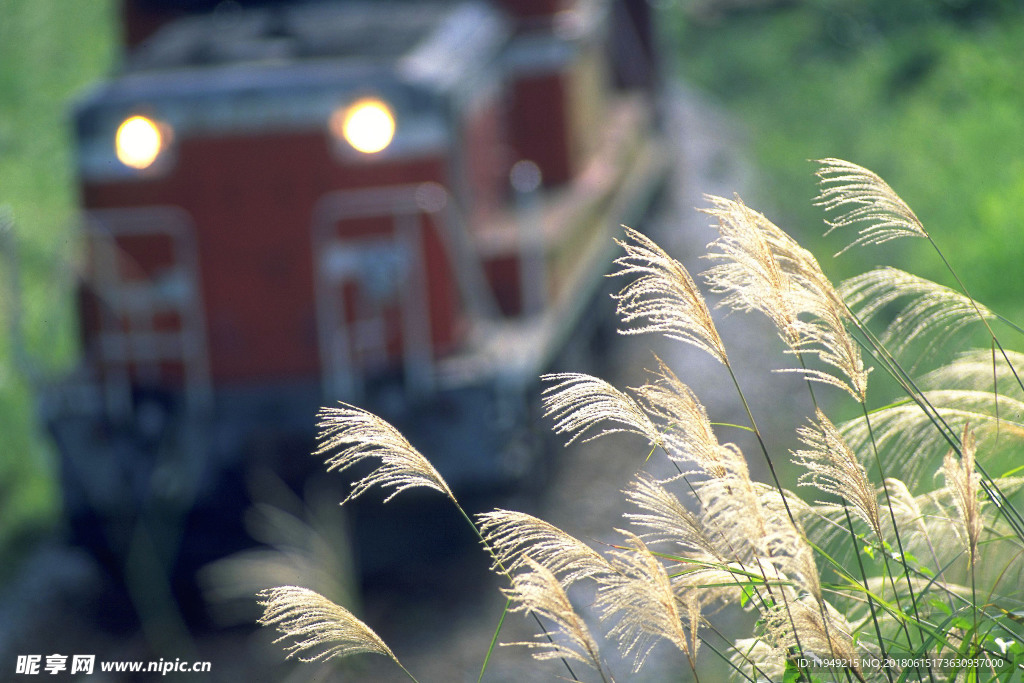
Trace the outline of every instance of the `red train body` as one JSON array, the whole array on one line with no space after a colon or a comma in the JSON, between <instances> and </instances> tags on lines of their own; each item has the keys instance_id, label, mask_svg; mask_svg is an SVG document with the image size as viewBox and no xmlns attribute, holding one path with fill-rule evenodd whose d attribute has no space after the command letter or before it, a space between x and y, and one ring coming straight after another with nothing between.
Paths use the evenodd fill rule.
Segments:
<instances>
[{"instance_id":1,"label":"red train body","mask_svg":"<svg viewBox=\"0 0 1024 683\"><path fill-rule=\"evenodd\" d=\"M456 486L492 484L522 476L530 460L524 447L537 382L586 319L607 268L618 225L640 221L664 178L666 165L655 142L650 91L613 87L608 52L609 6L604 2L410 3L289 3L185 17L170 23L141 0L126 4L130 42L150 34L128 53L123 70L76 104L82 209L88 257L80 294L83 368L49 397L48 420L62 452L69 514L114 518L129 506L183 508L220 498L219 481L266 457L284 472L279 445L311 438L315 407L339 400L367 405L402 426ZM349 131L346 125L366 101L384 109L384 130ZM387 137L388 116L393 129L380 151L359 151L359 135ZM142 116L136 139L118 140L122 124Z\"/></svg>"}]
</instances>

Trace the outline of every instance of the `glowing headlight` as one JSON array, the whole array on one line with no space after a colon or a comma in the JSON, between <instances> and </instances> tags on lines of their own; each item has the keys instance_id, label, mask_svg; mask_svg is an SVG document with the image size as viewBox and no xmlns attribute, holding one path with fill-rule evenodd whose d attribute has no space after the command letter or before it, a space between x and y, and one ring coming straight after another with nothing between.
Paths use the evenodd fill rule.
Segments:
<instances>
[{"instance_id":1,"label":"glowing headlight","mask_svg":"<svg viewBox=\"0 0 1024 683\"><path fill-rule=\"evenodd\" d=\"M144 116L132 116L124 121L117 130L115 137L115 148L118 159L127 166L137 169L146 169L152 165L166 145L165 134L162 126L153 120Z\"/></svg>"},{"instance_id":2,"label":"glowing headlight","mask_svg":"<svg viewBox=\"0 0 1024 683\"><path fill-rule=\"evenodd\" d=\"M342 109L337 110L331 117L330 126L333 133L337 136L342 137L355 149L364 153L370 154L382 151L392 142L395 131L395 118L390 108L382 100L371 98L359 100Z\"/></svg>"}]
</instances>

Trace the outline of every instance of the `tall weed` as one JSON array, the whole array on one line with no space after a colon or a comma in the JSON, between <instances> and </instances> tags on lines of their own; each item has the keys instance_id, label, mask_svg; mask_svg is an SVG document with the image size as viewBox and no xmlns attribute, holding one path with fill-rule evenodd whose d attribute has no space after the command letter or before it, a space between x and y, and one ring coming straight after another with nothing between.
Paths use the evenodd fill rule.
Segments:
<instances>
[{"instance_id":1,"label":"tall weed","mask_svg":"<svg viewBox=\"0 0 1024 683\"><path fill-rule=\"evenodd\" d=\"M571 441L627 431L655 451L675 468L661 479L640 473L622 492L630 506L617 542L598 550L537 517L501 509L466 519L493 559L492 570L508 578L506 611L534 614L538 639L523 643L539 661L562 660L550 674L610 681L616 678L592 633L598 628L640 671L654 645L667 642L696 680L713 667L744 681L1023 680L1024 666L1024 527L1017 495L1024 481L1019 463L1024 429L1024 386L1018 373L1024 356L1004 348L994 330L1003 319L972 299L951 268L952 289L892 268L875 270L833 287L812 254L738 198L709 197L706 212L719 227L702 280L728 309L761 312L774 323L817 409L812 420L794 426L803 448L790 453L774 453L760 433L703 297L687 271L646 236L627 229L617 275L631 278L616 297L624 334L659 333L703 350L730 373L772 480L757 482L738 446L720 441L712 418L683 380L661 361L644 386L620 390L598 378L572 372L548 376L543 399L556 431ZM439 472L390 425L356 407L324 408L319 453L333 470L373 457L381 466L355 484L351 498L379 485L392 497L408 487L426 486L459 503ZM926 240L948 262L916 215L879 176L848 161L819 161L820 204L830 215L831 231L847 234L848 248L906 238ZM281 587L262 592L263 624L278 628L289 656L314 660L374 651L400 663L396 655L353 613L304 588ZM924 374L917 371L920 352L972 325L984 330L989 341ZM822 385L841 390L861 416L835 425L817 401ZM754 613L751 632L722 635L710 618L725 607ZM888 374L904 393L880 408L868 403L871 372ZM588 584L598 619L589 625L574 608L571 587ZM798 492L783 488L775 470L784 460L801 469ZM484 677L494 647L482 655Z\"/></svg>"}]
</instances>

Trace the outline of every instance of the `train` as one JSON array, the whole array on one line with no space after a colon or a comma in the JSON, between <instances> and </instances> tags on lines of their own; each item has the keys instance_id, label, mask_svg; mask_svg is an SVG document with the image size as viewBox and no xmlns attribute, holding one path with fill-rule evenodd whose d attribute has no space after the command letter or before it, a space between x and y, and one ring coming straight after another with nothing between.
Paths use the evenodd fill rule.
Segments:
<instances>
[{"instance_id":1,"label":"train","mask_svg":"<svg viewBox=\"0 0 1024 683\"><path fill-rule=\"evenodd\" d=\"M118 71L76 100L73 110L84 259L76 297L82 352L77 369L48 388L40 405L59 454L65 510L75 540L123 567L143 528L166 541L157 554L172 566L194 568L242 543L228 521L242 516L245 473L264 466L292 483L309 475L316 409L341 401L370 409L400 427L457 490L481 490L524 482L535 468L539 378L579 339L607 322L595 320L620 225L641 225L662 193L670 166L658 127L653 42L645 3L596 0L227 2L124 0L125 50Z\"/></svg>"}]
</instances>

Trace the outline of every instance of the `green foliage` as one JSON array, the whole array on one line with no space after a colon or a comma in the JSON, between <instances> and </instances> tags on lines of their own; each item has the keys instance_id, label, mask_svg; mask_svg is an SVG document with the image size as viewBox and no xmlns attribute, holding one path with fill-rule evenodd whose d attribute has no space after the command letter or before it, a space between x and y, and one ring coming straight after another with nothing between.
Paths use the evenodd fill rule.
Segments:
<instances>
[{"instance_id":1,"label":"green foliage","mask_svg":"<svg viewBox=\"0 0 1024 683\"><path fill-rule=\"evenodd\" d=\"M805 202L812 193L805 160L837 155L877 170L911 204L947 250L954 250L970 291L996 309L1016 317L1024 311L1021 292L1007 287L1006 277L1024 261L1024 243L1016 237L1024 231L1024 162L1018 142L1024 109L1024 80L1020 75L1020 46L1024 44L1024 14L1019 3L918 0L905 2L820 0L724 16L709 22L688 13L670 39L678 49L678 69L687 78L719 97L746 127L765 182L758 203L787 218L803 243L822 254L828 248L812 227L821 219ZM861 271L866 260L897 257L905 268L928 278L949 281L923 248L903 248L841 258L830 271L840 278Z\"/></svg>"},{"instance_id":2,"label":"green foliage","mask_svg":"<svg viewBox=\"0 0 1024 683\"><path fill-rule=\"evenodd\" d=\"M109 69L114 41L114 3L109 1L85 2L0 0L0 206L7 206L16 224L21 267L25 333L29 353L47 373L71 362L75 347L71 310L75 240L72 146L68 112L71 95ZM7 260L0 262L0 319L5 327L0 333L0 555L7 556L12 544L28 537L39 526L52 522L56 508L54 477L46 444L37 426L32 393L24 367L17 366L7 331L17 304L12 299Z\"/></svg>"},{"instance_id":3,"label":"green foliage","mask_svg":"<svg viewBox=\"0 0 1024 683\"><path fill-rule=\"evenodd\" d=\"M549 374L543 400L558 434L587 441L619 431L649 443L636 449L638 468L650 445L673 467L659 479L641 470L622 491L630 506L619 543L601 543L601 551L536 517L501 509L467 519L493 559L492 569L512 582L505 611L533 612L541 628L539 641L525 643L539 660L560 658L575 681L568 659L608 682L619 663L607 657L573 604L571 589L586 588L600 627L638 673L656 643L671 647L697 681L708 667L744 681L1020 681L1024 627L1024 523L1020 502L1024 477L992 476L1024 451L1024 354L1005 349L996 333L1003 322L966 294L893 269L877 270L834 288L812 255L764 216L737 199L707 197L720 237L707 247L712 266L701 275L707 288L730 310L762 313L773 322L806 386L815 417L795 427L803 448L783 455L764 441L701 292L684 267L637 231L627 230L618 274L632 279L615 297L626 334L655 332L702 349L731 379L771 474L771 482L756 481L739 446L721 442L706 409L681 379L662 361L643 386L622 391L595 377L576 373ZM835 232L857 247L909 240L927 244L953 281L961 283L932 234L886 182L866 168L830 157L819 162L819 205ZM354 488L425 486L456 498L438 476L422 477L430 466L405 439L380 439L394 430L362 410L346 407L336 414L335 431L321 434L320 455L369 452L382 465ZM313 658L344 654L349 640L333 635L352 615L334 604L289 605L288 617L304 628L282 628L272 608L262 622L277 625L292 652L314 646ZM950 340L966 324L984 329L986 343L925 374L913 369L920 351L905 343L916 336ZM819 406L821 385L837 388L862 414L837 426ZM868 410L868 365L894 381L903 397L873 411ZM726 608L752 613L752 631L722 632L707 617ZM800 467L799 493L781 486L774 462ZM874 313L902 299L902 308L887 325L875 325Z\"/></svg>"}]
</instances>

